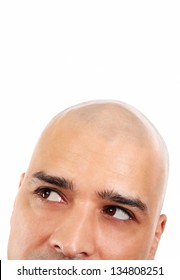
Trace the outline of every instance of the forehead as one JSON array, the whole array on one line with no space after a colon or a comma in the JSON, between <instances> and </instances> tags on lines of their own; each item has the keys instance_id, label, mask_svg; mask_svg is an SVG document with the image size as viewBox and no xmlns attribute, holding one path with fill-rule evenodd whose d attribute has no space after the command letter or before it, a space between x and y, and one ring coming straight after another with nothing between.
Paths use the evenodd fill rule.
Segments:
<instances>
[{"instance_id":1,"label":"forehead","mask_svg":"<svg viewBox=\"0 0 180 280\"><path fill-rule=\"evenodd\" d=\"M129 139L129 136L123 135L120 137L108 138L89 127L85 126L71 125L65 121L60 123L59 127L53 126L45 132L40 141L34 154L31 164L31 168L34 168L33 172L44 170L51 174L69 177L79 185L86 186L91 186L91 189L95 187L99 188L100 186L108 188L107 186L120 189L122 193L125 189L133 194L144 194L152 185L152 181L154 178L153 170L155 170L152 163L153 157L146 145Z\"/></svg>"}]
</instances>

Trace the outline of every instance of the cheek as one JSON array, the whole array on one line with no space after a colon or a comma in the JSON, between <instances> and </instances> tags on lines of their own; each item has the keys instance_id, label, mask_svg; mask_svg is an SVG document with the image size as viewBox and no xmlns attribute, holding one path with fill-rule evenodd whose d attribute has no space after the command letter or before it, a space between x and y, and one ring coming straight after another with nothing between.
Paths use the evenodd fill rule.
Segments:
<instances>
[{"instance_id":1,"label":"cheek","mask_svg":"<svg viewBox=\"0 0 180 280\"><path fill-rule=\"evenodd\" d=\"M107 229L104 228L103 233L99 239L99 251L101 251L101 258L104 259L110 259L125 260L131 259L129 260L136 259L141 259L139 260L147 259L149 250L150 250L150 246L151 242L150 241L149 234L141 229L139 225L135 226L121 225L123 226L118 229L119 230L111 228L111 230Z\"/></svg>"},{"instance_id":2,"label":"cheek","mask_svg":"<svg viewBox=\"0 0 180 280\"><path fill-rule=\"evenodd\" d=\"M39 216L33 209L31 204L26 199L23 194L19 194L17 198L15 203L14 208L11 219L11 228L9 242L9 251L11 256L15 259L26 259L27 257L34 249L39 247L48 237L48 231L50 227L49 225L49 221L46 221L46 217Z\"/></svg>"}]
</instances>

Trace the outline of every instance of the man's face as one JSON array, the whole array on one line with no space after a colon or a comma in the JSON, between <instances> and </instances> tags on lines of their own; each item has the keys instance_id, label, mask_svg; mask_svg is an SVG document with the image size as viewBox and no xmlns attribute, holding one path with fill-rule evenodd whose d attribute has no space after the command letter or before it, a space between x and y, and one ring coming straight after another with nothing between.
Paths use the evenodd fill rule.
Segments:
<instances>
[{"instance_id":1,"label":"man's face","mask_svg":"<svg viewBox=\"0 0 180 280\"><path fill-rule=\"evenodd\" d=\"M155 190L155 183L157 185L156 166L153 162L154 155L148 152L147 147L130 144L128 140L124 138L112 141L95 135L91 130L82 129L68 130L64 128L63 133L51 133L41 141L33 157L26 175L22 177L11 220L11 229L8 252L9 259L146 259L154 257L157 245L165 223L164 217L157 214L156 204L158 200L158 196Z\"/></svg>"}]
</instances>

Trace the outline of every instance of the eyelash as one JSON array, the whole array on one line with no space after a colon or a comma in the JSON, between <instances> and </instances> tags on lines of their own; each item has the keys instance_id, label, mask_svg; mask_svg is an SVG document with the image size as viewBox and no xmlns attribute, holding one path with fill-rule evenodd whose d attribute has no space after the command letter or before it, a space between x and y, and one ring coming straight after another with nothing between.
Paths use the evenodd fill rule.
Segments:
<instances>
[{"instance_id":1,"label":"eyelash","mask_svg":"<svg viewBox=\"0 0 180 280\"><path fill-rule=\"evenodd\" d=\"M54 188L46 187L38 187L34 192L34 194L41 198L41 199L46 201L48 199L44 197L43 198L43 194L45 194L45 192L55 192L60 196L62 200L66 202L66 198L65 197L61 192ZM134 214L129 210L123 207L122 207L115 205L107 205L109 206L105 206L102 211L107 215L111 216L111 215L106 213L106 211L110 210L111 209L117 209L115 210L119 209L120 210L129 216L129 220L136 220L136 218Z\"/></svg>"},{"instance_id":2,"label":"eyelash","mask_svg":"<svg viewBox=\"0 0 180 280\"><path fill-rule=\"evenodd\" d=\"M106 212L108 210L113 209L113 208L117 210L118 208L120 210L129 216L129 220L136 220L135 215L129 210L123 207L122 207L115 205L111 205L104 207L103 212Z\"/></svg>"},{"instance_id":3,"label":"eyelash","mask_svg":"<svg viewBox=\"0 0 180 280\"><path fill-rule=\"evenodd\" d=\"M45 195L45 192L50 192L48 193L52 192L55 192L60 196L63 201L66 201L65 197L61 192L54 188L46 187L38 187L34 192L34 194L41 198L43 200L47 200L47 198L43 197L43 192Z\"/></svg>"}]
</instances>

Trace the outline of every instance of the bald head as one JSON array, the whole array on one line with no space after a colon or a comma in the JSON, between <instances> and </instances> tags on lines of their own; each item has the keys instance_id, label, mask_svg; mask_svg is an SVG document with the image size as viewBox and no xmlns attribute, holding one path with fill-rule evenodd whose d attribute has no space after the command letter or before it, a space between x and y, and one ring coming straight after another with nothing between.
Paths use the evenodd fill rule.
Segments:
<instances>
[{"instance_id":1,"label":"bald head","mask_svg":"<svg viewBox=\"0 0 180 280\"><path fill-rule=\"evenodd\" d=\"M44 152L48 153L56 147L58 151L61 149L61 141L66 143L66 136L72 147L74 141L81 138L84 139L84 137L91 134L88 139L84 140L89 142L90 147L93 139L103 139L105 144L104 149L113 150L116 146L116 155L125 145L127 156L132 152L131 150L132 146L136 152L136 157L141 157L141 153L144 155L145 161L149 161L149 171L147 171L147 177L149 177L152 170L154 170L154 181L156 181L155 186L153 191L156 192L156 195L158 203L158 213L161 210L164 198L168 173L168 152L164 140L151 122L139 111L135 108L127 104L117 101L90 101L69 108L55 116L46 127L41 136L34 152L30 166L36 162L37 162L37 158L41 158ZM46 151L42 151L42 147Z\"/></svg>"},{"instance_id":2,"label":"bald head","mask_svg":"<svg viewBox=\"0 0 180 280\"><path fill-rule=\"evenodd\" d=\"M159 146L159 150L163 150L167 154L167 150L164 142L162 138L156 129L148 119L141 113L133 107L127 104L121 102L115 101L106 101L92 102L92 101L77 105L59 113L50 123L49 128L52 126L60 127L60 122L66 121L71 129L79 127L82 127L87 129L91 129L98 134L99 134L110 140L127 137L131 142L136 141L140 144L144 143L148 140L153 142Z\"/></svg>"},{"instance_id":3,"label":"bald head","mask_svg":"<svg viewBox=\"0 0 180 280\"><path fill-rule=\"evenodd\" d=\"M98 132L108 138L111 139L128 134L132 137L138 134L140 138L144 136L144 132L148 130L145 128L150 128L150 122L139 112L126 104L118 102L113 101L109 102L105 101L103 102L91 102L83 103L79 105L72 107L57 115L52 121L60 121L64 118L69 119L73 126L75 125L79 125L84 127L88 127L94 130L98 133Z\"/></svg>"},{"instance_id":4,"label":"bald head","mask_svg":"<svg viewBox=\"0 0 180 280\"><path fill-rule=\"evenodd\" d=\"M138 148L138 149L143 150L152 155L154 161L151 163L156 167L158 180L157 182L156 191L159 195L161 203L159 204L162 206L168 174L168 153L165 142L155 127L142 113L135 108L125 103L117 101L92 101L88 102L85 102L69 108L55 116L47 126L42 135L35 151L36 152L41 143L45 141L47 145L53 145L53 143L58 142L58 137L63 137L67 133L74 133L75 137L81 135L85 134L89 131L97 138L99 137L104 139L109 147L110 148L115 145L118 147L125 143ZM54 136L57 140L52 140ZM91 139L89 139L89 143L91 143Z\"/></svg>"},{"instance_id":5,"label":"bald head","mask_svg":"<svg viewBox=\"0 0 180 280\"><path fill-rule=\"evenodd\" d=\"M168 171L168 155L165 143L159 133L146 117L134 108L124 103L113 101L101 101L99 102L89 102L78 105L61 112L52 119L43 132L36 146L27 172L22 177L13 212L11 232L9 242L9 258L14 259L126 259L153 259L166 222L166 216L161 213Z\"/></svg>"}]
</instances>

